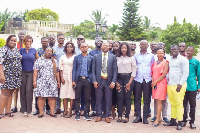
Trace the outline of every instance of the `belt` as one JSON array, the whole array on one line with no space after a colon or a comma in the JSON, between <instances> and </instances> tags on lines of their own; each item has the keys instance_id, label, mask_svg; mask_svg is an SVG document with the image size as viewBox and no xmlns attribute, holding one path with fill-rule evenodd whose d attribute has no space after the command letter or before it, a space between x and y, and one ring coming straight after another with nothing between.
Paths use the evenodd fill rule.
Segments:
<instances>
[{"instance_id":1,"label":"belt","mask_svg":"<svg viewBox=\"0 0 200 133\"><path fill-rule=\"evenodd\" d=\"M79 78L84 79L88 79L88 77L80 76L79 77Z\"/></svg>"},{"instance_id":2,"label":"belt","mask_svg":"<svg viewBox=\"0 0 200 133\"><path fill-rule=\"evenodd\" d=\"M107 77L105 77L101 76L102 79L107 79Z\"/></svg>"},{"instance_id":3,"label":"belt","mask_svg":"<svg viewBox=\"0 0 200 133\"><path fill-rule=\"evenodd\" d=\"M118 75L124 76L128 76L132 73L118 73Z\"/></svg>"}]
</instances>

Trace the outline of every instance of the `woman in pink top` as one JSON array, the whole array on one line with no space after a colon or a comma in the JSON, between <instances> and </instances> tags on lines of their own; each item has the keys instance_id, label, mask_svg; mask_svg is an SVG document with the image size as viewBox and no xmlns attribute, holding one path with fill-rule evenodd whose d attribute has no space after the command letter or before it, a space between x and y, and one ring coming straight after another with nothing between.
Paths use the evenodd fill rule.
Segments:
<instances>
[{"instance_id":1,"label":"woman in pink top","mask_svg":"<svg viewBox=\"0 0 200 133\"><path fill-rule=\"evenodd\" d=\"M160 124L161 115L162 107L162 101L166 99L167 87L167 83L166 74L168 73L169 67L169 62L164 59L164 50L162 49L158 49L157 52L158 61L153 64L152 69L152 98L156 100L157 108L157 116L155 121L154 122L153 126L156 127Z\"/></svg>"}]
</instances>

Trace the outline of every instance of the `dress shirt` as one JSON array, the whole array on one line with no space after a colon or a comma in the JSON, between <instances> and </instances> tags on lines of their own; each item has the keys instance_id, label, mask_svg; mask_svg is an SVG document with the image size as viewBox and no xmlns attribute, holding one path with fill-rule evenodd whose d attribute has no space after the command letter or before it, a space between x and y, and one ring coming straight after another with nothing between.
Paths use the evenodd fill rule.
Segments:
<instances>
[{"instance_id":1,"label":"dress shirt","mask_svg":"<svg viewBox=\"0 0 200 133\"><path fill-rule=\"evenodd\" d=\"M95 49L89 52L89 53L93 58L94 56L94 55L98 54L102 52L103 51Z\"/></svg>"},{"instance_id":2,"label":"dress shirt","mask_svg":"<svg viewBox=\"0 0 200 133\"><path fill-rule=\"evenodd\" d=\"M189 60L189 75L187 79L187 91L197 91L197 89L200 89L200 63L197 59L193 58ZM198 81L198 85L197 86L196 77Z\"/></svg>"},{"instance_id":3,"label":"dress shirt","mask_svg":"<svg viewBox=\"0 0 200 133\"><path fill-rule=\"evenodd\" d=\"M81 52L80 48L77 47L79 46L75 47L75 54L78 55L82 53L82 50Z\"/></svg>"},{"instance_id":4,"label":"dress shirt","mask_svg":"<svg viewBox=\"0 0 200 133\"><path fill-rule=\"evenodd\" d=\"M82 64L81 68L81 72L79 76L89 77L88 76L87 63L87 55L85 58L82 54L82 62L81 66Z\"/></svg>"},{"instance_id":5,"label":"dress shirt","mask_svg":"<svg viewBox=\"0 0 200 133\"><path fill-rule=\"evenodd\" d=\"M178 84L183 85L186 81L188 77L189 73L189 63L188 59L184 57L179 54L176 58L171 57L171 59L169 61L169 80L168 85L176 85Z\"/></svg>"},{"instance_id":6,"label":"dress shirt","mask_svg":"<svg viewBox=\"0 0 200 133\"><path fill-rule=\"evenodd\" d=\"M143 82L143 78L144 79L146 83L152 80L151 73L151 67L155 61L154 56L153 54L147 52L146 54L140 54L142 53L136 54L134 56L136 61L137 69L136 75L134 79L136 81L141 83Z\"/></svg>"},{"instance_id":7,"label":"dress shirt","mask_svg":"<svg viewBox=\"0 0 200 133\"><path fill-rule=\"evenodd\" d=\"M118 69L118 73L131 73L131 76L134 77L135 77L137 68L136 66L136 62L134 57L133 56L131 57L125 56L127 57L121 56L119 57L117 57L117 63Z\"/></svg>"},{"instance_id":8,"label":"dress shirt","mask_svg":"<svg viewBox=\"0 0 200 133\"><path fill-rule=\"evenodd\" d=\"M108 52L106 53L102 53L102 67L103 65L103 61L105 55L106 61L106 67L107 69L107 64L108 56ZM103 73L101 70L101 76L103 77L107 77L108 76L107 73Z\"/></svg>"},{"instance_id":9,"label":"dress shirt","mask_svg":"<svg viewBox=\"0 0 200 133\"><path fill-rule=\"evenodd\" d=\"M55 55L56 57L58 63L60 58L60 57L65 54L63 50L64 50L64 46L60 47L57 45L58 46L54 46L53 49L55 51Z\"/></svg>"}]
</instances>

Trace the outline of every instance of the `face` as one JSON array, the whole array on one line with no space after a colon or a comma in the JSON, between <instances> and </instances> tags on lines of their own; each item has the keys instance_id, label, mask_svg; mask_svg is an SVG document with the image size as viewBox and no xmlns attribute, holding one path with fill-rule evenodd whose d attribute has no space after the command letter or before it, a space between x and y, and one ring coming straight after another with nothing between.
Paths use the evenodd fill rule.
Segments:
<instances>
[{"instance_id":1,"label":"face","mask_svg":"<svg viewBox=\"0 0 200 133\"><path fill-rule=\"evenodd\" d=\"M23 39L25 35L25 33L23 32L21 32L18 34L19 40L23 40Z\"/></svg>"},{"instance_id":2,"label":"face","mask_svg":"<svg viewBox=\"0 0 200 133\"><path fill-rule=\"evenodd\" d=\"M136 47L136 43L130 43L129 46L130 44L130 49L134 49L135 51Z\"/></svg>"},{"instance_id":3,"label":"face","mask_svg":"<svg viewBox=\"0 0 200 133\"><path fill-rule=\"evenodd\" d=\"M49 39L45 38L41 40L42 47L44 48L48 47L48 40Z\"/></svg>"},{"instance_id":4,"label":"face","mask_svg":"<svg viewBox=\"0 0 200 133\"><path fill-rule=\"evenodd\" d=\"M52 48L48 47L47 49L46 47L45 53L45 57L50 58L52 54Z\"/></svg>"},{"instance_id":5,"label":"face","mask_svg":"<svg viewBox=\"0 0 200 133\"><path fill-rule=\"evenodd\" d=\"M190 57L192 57L193 56L195 52L193 47L188 47L186 53L187 51L187 56Z\"/></svg>"},{"instance_id":6,"label":"face","mask_svg":"<svg viewBox=\"0 0 200 133\"><path fill-rule=\"evenodd\" d=\"M73 48L72 44L68 44L66 48L67 53L72 53L73 52Z\"/></svg>"},{"instance_id":7,"label":"face","mask_svg":"<svg viewBox=\"0 0 200 133\"><path fill-rule=\"evenodd\" d=\"M111 40L108 41L109 45L109 51L112 51L113 43L113 41Z\"/></svg>"},{"instance_id":8,"label":"face","mask_svg":"<svg viewBox=\"0 0 200 133\"><path fill-rule=\"evenodd\" d=\"M122 45L121 50L122 55L127 55L127 49L128 49L126 45Z\"/></svg>"},{"instance_id":9,"label":"face","mask_svg":"<svg viewBox=\"0 0 200 133\"><path fill-rule=\"evenodd\" d=\"M158 43L157 46L157 48L160 48L165 49L165 44L163 43Z\"/></svg>"},{"instance_id":10,"label":"face","mask_svg":"<svg viewBox=\"0 0 200 133\"><path fill-rule=\"evenodd\" d=\"M16 37L12 37L8 43L8 47L12 48L16 47L17 38Z\"/></svg>"},{"instance_id":11,"label":"face","mask_svg":"<svg viewBox=\"0 0 200 133\"><path fill-rule=\"evenodd\" d=\"M85 41L84 38L77 38L77 43L80 47L81 43L83 43Z\"/></svg>"},{"instance_id":12,"label":"face","mask_svg":"<svg viewBox=\"0 0 200 133\"><path fill-rule=\"evenodd\" d=\"M82 52L83 53L87 53L88 49L88 45L86 43L82 43L80 47L80 48Z\"/></svg>"},{"instance_id":13,"label":"face","mask_svg":"<svg viewBox=\"0 0 200 133\"><path fill-rule=\"evenodd\" d=\"M147 51L148 46L148 42L144 42L146 41L140 43L140 49L143 51Z\"/></svg>"},{"instance_id":14,"label":"face","mask_svg":"<svg viewBox=\"0 0 200 133\"><path fill-rule=\"evenodd\" d=\"M179 51L181 52L185 52L186 45L184 44L186 43L180 43L179 46Z\"/></svg>"},{"instance_id":15,"label":"face","mask_svg":"<svg viewBox=\"0 0 200 133\"><path fill-rule=\"evenodd\" d=\"M179 47L174 46L176 47L172 47L171 50L171 54L173 57L177 57L179 53L178 48Z\"/></svg>"},{"instance_id":16,"label":"face","mask_svg":"<svg viewBox=\"0 0 200 133\"><path fill-rule=\"evenodd\" d=\"M163 49L159 49L157 52L157 55L158 59L163 59L164 55L164 50Z\"/></svg>"},{"instance_id":17,"label":"face","mask_svg":"<svg viewBox=\"0 0 200 133\"><path fill-rule=\"evenodd\" d=\"M113 45L113 49L116 53L118 51L119 47L119 43L117 42L116 41Z\"/></svg>"},{"instance_id":18,"label":"face","mask_svg":"<svg viewBox=\"0 0 200 133\"><path fill-rule=\"evenodd\" d=\"M97 48L101 48L103 41L101 39L97 39L96 41L95 39L95 44Z\"/></svg>"},{"instance_id":19,"label":"face","mask_svg":"<svg viewBox=\"0 0 200 133\"><path fill-rule=\"evenodd\" d=\"M25 43L25 47L27 48L31 48L32 43L32 39L28 39Z\"/></svg>"},{"instance_id":20,"label":"face","mask_svg":"<svg viewBox=\"0 0 200 133\"><path fill-rule=\"evenodd\" d=\"M58 44L59 44L63 45L64 43L65 38L63 37L65 36L61 35L57 37Z\"/></svg>"},{"instance_id":21,"label":"face","mask_svg":"<svg viewBox=\"0 0 200 133\"><path fill-rule=\"evenodd\" d=\"M105 53L107 53L109 50L109 44L107 43L103 43L101 47L101 50Z\"/></svg>"},{"instance_id":22,"label":"face","mask_svg":"<svg viewBox=\"0 0 200 133\"><path fill-rule=\"evenodd\" d=\"M156 42L152 42L150 45L151 50L153 51L157 49L157 45Z\"/></svg>"},{"instance_id":23,"label":"face","mask_svg":"<svg viewBox=\"0 0 200 133\"><path fill-rule=\"evenodd\" d=\"M50 46L54 46L55 44L55 37L54 36L50 36L49 35L48 40Z\"/></svg>"}]
</instances>

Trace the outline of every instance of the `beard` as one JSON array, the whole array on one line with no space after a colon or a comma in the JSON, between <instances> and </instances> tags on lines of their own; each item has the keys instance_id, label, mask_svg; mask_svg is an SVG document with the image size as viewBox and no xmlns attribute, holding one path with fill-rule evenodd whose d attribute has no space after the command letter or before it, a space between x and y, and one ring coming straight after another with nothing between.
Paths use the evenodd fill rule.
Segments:
<instances>
[{"instance_id":1,"label":"beard","mask_svg":"<svg viewBox=\"0 0 200 133\"><path fill-rule=\"evenodd\" d=\"M111 49L113 48L109 48L109 51L113 50Z\"/></svg>"},{"instance_id":2,"label":"beard","mask_svg":"<svg viewBox=\"0 0 200 133\"><path fill-rule=\"evenodd\" d=\"M101 48L101 45L98 45L95 47L100 48Z\"/></svg>"},{"instance_id":3,"label":"beard","mask_svg":"<svg viewBox=\"0 0 200 133\"><path fill-rule=\"evenodd\" d=\"M50 47L53 47L55 43L51 42L49 44Z\"/></svg>"}]
</instances>

